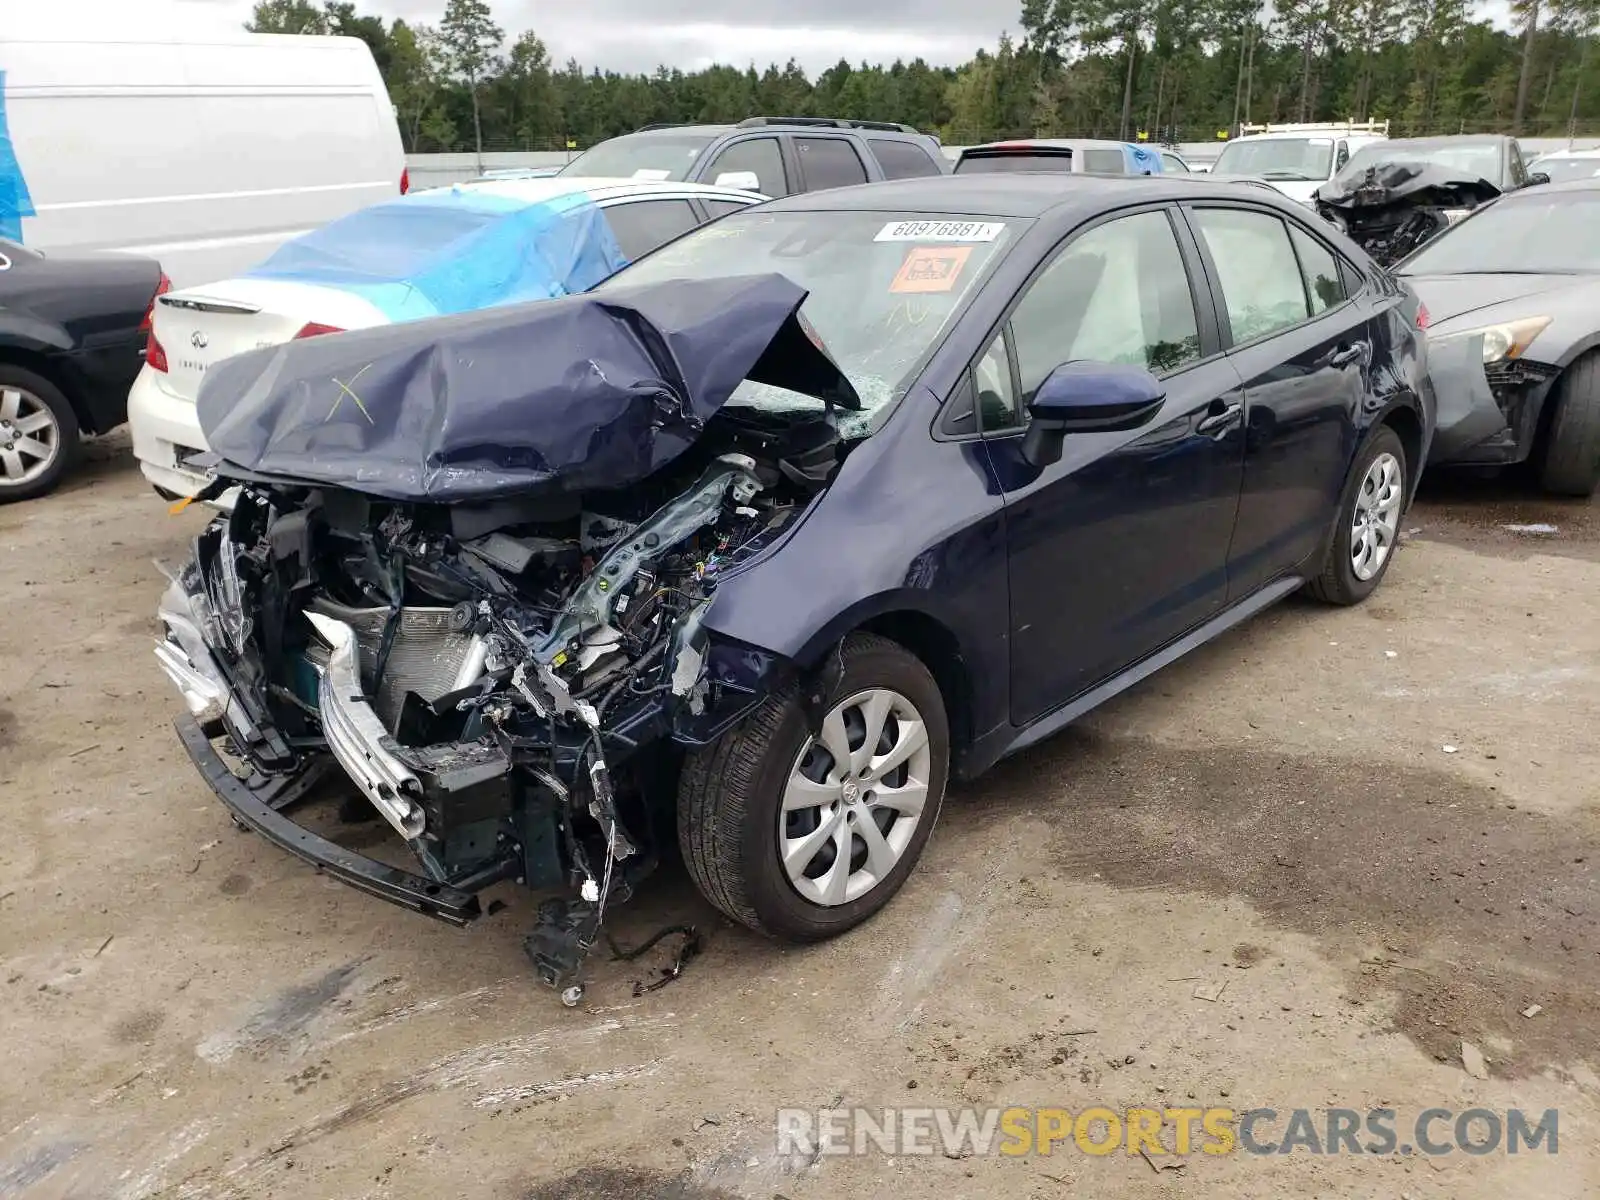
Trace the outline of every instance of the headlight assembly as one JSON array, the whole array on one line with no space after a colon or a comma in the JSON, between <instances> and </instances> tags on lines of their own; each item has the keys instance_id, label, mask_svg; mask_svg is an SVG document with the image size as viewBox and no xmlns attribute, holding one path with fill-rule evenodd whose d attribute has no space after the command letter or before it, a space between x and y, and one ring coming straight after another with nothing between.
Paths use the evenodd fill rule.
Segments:
<instances>
[{"instance_id":1,"label":"headlight assembly","mask_svg":"<svg viewBox=\"0 0 1600 1200\"><path fill-rule=\"evenodd\" d=\"M1483 339L1482 359L1485 364L1515 360L1525 352L1534 340L1551 322L1551 316L1535 316L1493 325L1475 328L1449 334L1448 339L1471 337L1480 334Z\"/></svg>"}]
</instances>

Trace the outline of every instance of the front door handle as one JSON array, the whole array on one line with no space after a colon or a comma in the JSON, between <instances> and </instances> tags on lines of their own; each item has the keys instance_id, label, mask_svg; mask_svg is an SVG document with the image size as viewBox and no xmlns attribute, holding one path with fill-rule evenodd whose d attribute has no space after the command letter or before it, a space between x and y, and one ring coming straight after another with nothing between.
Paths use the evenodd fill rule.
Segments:
<instances>
[{"instance_id":1,"label":"front door handle","mask_svg":"<svg viewBox=\"0 0 1600 1200\"><path fill-rule=\"evenodd\" d=\"M1235 402L1225 403L1221 401L1213 401L1206 413L1197 423L1195 427L1196 433L1219 438L1240 422L1243 410L1243 403Z\"/></svg>"},{"instance_id":2,"label":"front door handle","mask_svg":"<svg viewBox=\"0 0 1600 1200\"><path fill-rule=\"evenodd\" d=\"M1328 366L1335 368L1342 368L1357 362L1366 360L1369 348L1365 341L1355 341L1334 350L1325 361Z\"/></svg>"}]
</instances>

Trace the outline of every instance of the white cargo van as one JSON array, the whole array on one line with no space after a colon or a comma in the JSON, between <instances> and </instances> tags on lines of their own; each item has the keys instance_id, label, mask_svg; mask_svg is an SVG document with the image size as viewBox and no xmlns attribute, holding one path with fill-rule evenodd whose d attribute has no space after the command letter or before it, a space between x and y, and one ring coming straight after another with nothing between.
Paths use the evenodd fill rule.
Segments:
<instances>
[{"instance_id":1,"label":"white cargo van","mask_svg":"<svg viewBox=\"0 0 1600 1200\"><path fill-rule=\"evenodd\" d=\"M17 35L0 20L0 234L35 248L114 249L157 257L176 288L233 276L264 258L285 239L406 190L405 161L393 108L367 45L354 38L220 33L189 39L85 34Z\"/></svg>"}]
</instances>

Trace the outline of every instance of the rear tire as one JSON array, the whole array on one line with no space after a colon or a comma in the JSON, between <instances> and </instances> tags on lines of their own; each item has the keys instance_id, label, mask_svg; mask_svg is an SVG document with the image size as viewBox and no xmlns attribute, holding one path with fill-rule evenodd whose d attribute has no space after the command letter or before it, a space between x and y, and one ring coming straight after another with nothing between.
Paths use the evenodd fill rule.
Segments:
<instances>
[{"instance_id":1,"label":"rear tire","mask_svg":"<svg viewBox=\"0 0 1600 1200\"><path fill-rule=\"evenodd\" d=\"M949 724L937 684L922 663L899 645L876 635L854 634L839 647L843 668L838 686L821 702L822 734L813 740L797 685L770 696L736 728L685 762L678 795L678 840L691 877L707 899L729 917L753 929L789 941L812 942L836 936L864 922L891 900L916 864L937 819L947 779L949 756ZM907 757L885 772L875 769L903 752Z\"/></svg>"},{"instance_id":2,"label":"rear tire","mask_svg":"<svg viewBox=\"0 0 1600 1200\"><path fill-rule=\"evenodd\" d=\"M41 375L10 364L0 363L0 504L34 499L53 490L79 455L79 423L70 402L52 382Z\"/></svg>"},{"instance_id":3,"label":"rear tire","mask_svg":"<svg viewBox=\"0 0 1600 1200\"><path fill-rule=\"evenodd\" d=\"M1341 498L1338 514L1319 575L1307 585L1306 592L1322 602L1344 606L1359 603L1374 591L1386 573L1399 547L1399 529L1409 493L1409 469L1402 441L1393 428L1378 425L1357 456ZM1364 543L1369 553L1359 554ZM1358 530L1364 531L1359 541Z\"/></svg>"},{"instance_id":4,"label":"rear tire","mask_svg":"<svg viewBox=\"0 0 1600 1200\"><path fill-rule=\"evenodd\" d=\"M1551 494L1586 498L1593 495L1600 483L1600 353L1590 353L1578 360L1561 376L1553 399L1554 408L1545 436L1539 468L1539 481L1543 490Z\"/></svg>"}]
</instances>

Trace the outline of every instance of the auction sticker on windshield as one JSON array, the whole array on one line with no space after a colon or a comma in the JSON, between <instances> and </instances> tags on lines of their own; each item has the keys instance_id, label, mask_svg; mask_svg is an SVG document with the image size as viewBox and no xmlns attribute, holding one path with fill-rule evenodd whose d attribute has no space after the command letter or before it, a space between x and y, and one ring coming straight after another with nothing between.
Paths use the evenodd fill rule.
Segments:
<instances>
[{"instance_id":1,"label":"auction sticker on windshield","mask_svg":"<svg viewBox=\"0 0 1600 1200\"><path fill-rule=\"evenodd\" d=\"M995 241L1006 228L1003 222L946 221L911 220L887 223L875 236L875 242L907 242L985 243Z\"/></svg>"},{"instance_id":2,"label":"auction sticker on windshield","mask_svg":"<svg viewBox=\"0 0 1600 1200\"><path fill-rule=\"evenodd\" d=\"M890 292L899 294L936 293L952 291L972 250L972 246L949 246L945 247L918 247L911 250L890 285Z\"/></svg>"}]
</instances>

